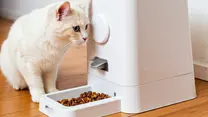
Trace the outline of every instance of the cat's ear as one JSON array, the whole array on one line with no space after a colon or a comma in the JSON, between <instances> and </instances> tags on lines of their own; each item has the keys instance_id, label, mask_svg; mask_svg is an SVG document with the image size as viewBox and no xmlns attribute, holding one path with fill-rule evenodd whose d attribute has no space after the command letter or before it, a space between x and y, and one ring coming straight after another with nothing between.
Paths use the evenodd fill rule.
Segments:
<instances>
[{"instance_id":1,"label":"cat's ear","mask_svg":"<svg viewBox=\"0 0 208 117\"><path fill-rule=\"evenodd\" d=\"M71 13L71 7L69 2L67 1L65 2L59 6L59 7L56 13L56 17L58 20L59 21L60 21L65 17L70 15Z\"/></svg>"}]
</instances>

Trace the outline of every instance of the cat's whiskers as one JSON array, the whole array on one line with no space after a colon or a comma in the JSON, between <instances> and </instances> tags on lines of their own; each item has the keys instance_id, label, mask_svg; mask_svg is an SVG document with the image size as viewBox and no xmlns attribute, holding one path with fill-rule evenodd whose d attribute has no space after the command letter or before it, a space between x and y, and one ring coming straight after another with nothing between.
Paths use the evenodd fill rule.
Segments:
<instances>
[{"instance_id":1,"label":"cat's whiskers","mask_svg":"<svg viewBox=\"0 0 208 117\"><path fill-rule=\"evenodd\" d=\"M72 45L72 43L70 42L68 43L63 47L62 51L63 53L67 51Z\"/></svg>"}]
</instances>

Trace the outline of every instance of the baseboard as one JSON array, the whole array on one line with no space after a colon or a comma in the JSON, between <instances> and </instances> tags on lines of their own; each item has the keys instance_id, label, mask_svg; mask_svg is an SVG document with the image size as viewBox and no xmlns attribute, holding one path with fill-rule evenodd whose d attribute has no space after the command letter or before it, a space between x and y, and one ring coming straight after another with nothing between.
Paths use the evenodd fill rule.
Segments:
<instances>
[{"instance_id":1,"label":"baseboard","mask_svg":"<svg viewBox=\"0 0 208 117\"><path fill-rule=\"evenodd\" d=\"M194 73L196 78L203 80L208 81L208 63L199 61L194 61Z\"/></svg>"},{"instance_id":2,"label":"baseboard","mask_svg":"<svg viewBox=\"0 0 208 117\"><path fill-rule=\"evenodd\" d=\"M0 8L0 15L3 19L4 18L11 20L15 20L19 17L23 15L23 13L9 9L4 8Z\"/></svg>"}]
</instances>

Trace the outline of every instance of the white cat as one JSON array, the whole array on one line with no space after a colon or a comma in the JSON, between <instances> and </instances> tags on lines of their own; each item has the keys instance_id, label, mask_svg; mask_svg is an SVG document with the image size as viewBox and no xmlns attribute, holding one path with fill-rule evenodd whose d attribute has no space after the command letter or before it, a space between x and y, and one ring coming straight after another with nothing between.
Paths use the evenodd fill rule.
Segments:
<instances>
[{"instance_id":1,"label":"white cat","mask_svg":"<svg viewBox=\"0 0 208 117\"><path fill-rule=\"evenodd\" d=\"M56 85L57 73L60 63L66 51L71 45L76 44L81 44L85 43L88 37L89 29L88 4L71 4L71 2L65 1L51 4L43 8L35 10L29 14L23 16L16 20L11 29L7 38L2 45L0 61L1 65L1 69L11 86L17 90L29 87L30 92L33 102L39 102L40 98L43 94L52 92L57 91Z\"/></svg>"}]
</instances>

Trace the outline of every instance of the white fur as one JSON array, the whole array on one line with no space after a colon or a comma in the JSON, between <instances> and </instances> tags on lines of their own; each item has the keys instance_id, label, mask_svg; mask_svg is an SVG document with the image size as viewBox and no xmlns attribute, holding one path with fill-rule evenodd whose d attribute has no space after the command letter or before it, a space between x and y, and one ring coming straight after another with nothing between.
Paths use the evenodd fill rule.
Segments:
<instances>
[{"instance_id":1,"label":"white fur","mask_svg":"<svg viewBox=\"0 0 208 117\"><path fill-rule=\"evenodd\" d=\"M79 25L83 24L83 28L85 23L89 23L84 18L86 13L80 9L80 4L70 4L74 13L69 16L64 18L63 21L57 21L56 14L57 9L64 3L62 2L57 2L40 9L35 10L29 14L23 16L16 20L11 29L9 33L8 37L4 42L2 46L0 64L1 62L1 69L3 73L12 87L18 90L28 87L30 91L32 98L33 102L39 102L41 95L52 92L57 91L56 86L57 72L61 61L65 53L72 44L80 44L84 43L83 38L88 37L88 32L83 30L81 31L80 36L78 34L73 36L69 34L74 34L71 28L75 25Z\"/></svg>"}]
</instances>

